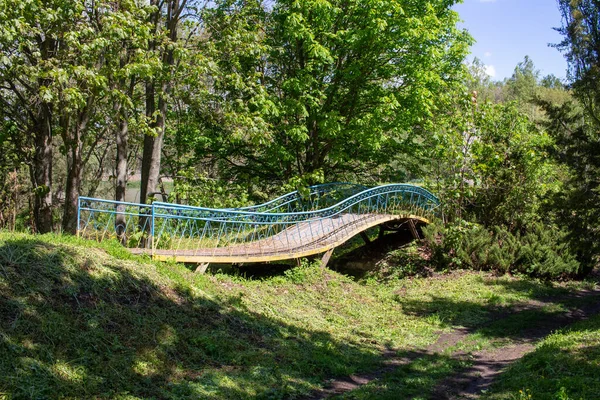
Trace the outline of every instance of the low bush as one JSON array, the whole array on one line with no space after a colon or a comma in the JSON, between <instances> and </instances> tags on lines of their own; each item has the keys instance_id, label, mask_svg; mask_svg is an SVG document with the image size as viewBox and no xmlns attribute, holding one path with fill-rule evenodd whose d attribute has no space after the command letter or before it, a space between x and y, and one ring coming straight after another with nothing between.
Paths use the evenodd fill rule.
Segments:
<instances>
[{"instance_id":1,"label":"low bush","mask_svg":"<svg viewBox=\"0 0 600 400\"><path fill-rule=\"evenodd\" d=\"M582 274L583 269L570 249L565 239L566 233L553 226L537 223L530 225L524 233L519 232L513 233L502 227L497 226L489 229L480 225L463 222L459 224L446 226L432 225L424 229L425 243L431 253L431 259L435 266L442 269L467 268L478 270L492 270L501 273L521 273L537 277L553 279L571 277Z\"/></svg>"}]
</instances>

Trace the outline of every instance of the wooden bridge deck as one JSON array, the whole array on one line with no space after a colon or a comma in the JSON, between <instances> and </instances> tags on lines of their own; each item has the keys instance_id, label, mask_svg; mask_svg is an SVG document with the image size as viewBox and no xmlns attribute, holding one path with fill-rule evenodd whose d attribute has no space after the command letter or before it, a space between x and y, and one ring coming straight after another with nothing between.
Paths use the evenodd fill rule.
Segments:
<instances>
[{"instance_id":1,"label":"wooden bridge deck","mask_svg":"<svg viewBox=\"0 0 600 400\"><path fill-rule=\"evenodd\" d=\"M151 253L153 258L161 260L174 260L178 262L207 263L234 263L267 262L301 258L325 252L339 246L354 236L372 227L393 221L403 222L401 221L415 220L428 223L426 219L413 215L369 214L341 214L334 217L301 222L286 229L272 236L260 240L223 247L207 248L200 248L193 250L171 250L155 249L152 253L151 249L130 249L135 253Z\"/></svg>"}]
</instances>

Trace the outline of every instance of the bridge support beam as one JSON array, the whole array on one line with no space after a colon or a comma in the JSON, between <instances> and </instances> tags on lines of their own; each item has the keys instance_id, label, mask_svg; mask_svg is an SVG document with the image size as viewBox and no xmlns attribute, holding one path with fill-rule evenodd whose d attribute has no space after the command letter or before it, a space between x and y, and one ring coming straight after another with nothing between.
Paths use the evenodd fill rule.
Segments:
<instances>
[{"instance_id":1,"label":"bridge support beam","mask_svg":"<svg viewBox=\"0 0 600 400\"><path fill-rule=\"evenodd\" d=\"M209 265L209 263L200 263L196 269L195 270L196 273L204 274L206 271Z\"/></svg>"},{"instance_id":2,"label":"bridge support beam","mask_svg":"<svg viewBox=\"0 0 600 400\"><path fill-rule=\"evenodd\" d=\"M327 251L324 254L321 260L321 268L323 268L324 269L327 265L330 259L332 254L333 254L334 248L332 248Z\"/></svg>"},{"instance_id":3,"label":"bridge support beam","mask_svg":"<svg viewBox=\"0 0 600 400\"><path fill-rule=\"evenodd\" d=\"M367 245L371 243L371 241L367 234L363 231L359 233L361 234L360 235L363 240Z\"/></svg>"},{"instance_id":4,"label":"bridge support beam","mask_svg":"<svg viewBox=\"0 0 600 400\"><path fill-rule=\"evenodd\" d=\"M412 235L415 240L420 240L421 238L416 227L414 220L410 219L408 222L409 227Z\"/></svg>"}]
</instances>

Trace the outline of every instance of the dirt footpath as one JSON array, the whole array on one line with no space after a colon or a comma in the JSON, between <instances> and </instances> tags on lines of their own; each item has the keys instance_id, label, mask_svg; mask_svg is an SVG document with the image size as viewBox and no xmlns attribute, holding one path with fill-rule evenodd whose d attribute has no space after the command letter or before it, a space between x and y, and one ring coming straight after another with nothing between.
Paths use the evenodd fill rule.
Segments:
<instances>
[{"instance_id":1,"label":"dirt footpath","mask_svg":"<svg viewBox=\"0 0 600 400\"><path fill-rule=\"evenodd\" d=\"M488 323L468 329L464 328L441 334L436 342L426 348L403 353L404 357L397 357L398 351L388 350L382 354L384 367L371 373L354 375L330 380L324 388L311 394L306 400L326 399L332 396L347 393L382 377L396 368L410 363L418 357L444 353L466 339L472 333L488 324L496 324L504 319L525 312L534 312L550 304L554 304L569 300L580 300L584 305L568 309L564 314L553 315L534 324L528 328L511 335L511 344L504 347L470 353L456 352L449 355L457 359L469 359L471 366L459 371L443 380L433 391L431 398L436 400L465 399L474 399L483 391L489 388L497 376L509 365L533 350L537 342L557 330L600 313L600 289L580 291L557 298L542 300L533 300L491 315Z\"/></svg>"}]
</instances>

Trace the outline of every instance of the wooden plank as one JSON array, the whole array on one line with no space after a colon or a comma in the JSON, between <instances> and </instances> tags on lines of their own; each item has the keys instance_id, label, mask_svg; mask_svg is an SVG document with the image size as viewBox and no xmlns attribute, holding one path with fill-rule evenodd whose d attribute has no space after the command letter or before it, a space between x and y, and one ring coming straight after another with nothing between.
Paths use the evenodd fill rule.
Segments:
<instances>
[{"instance_id":1,"label":"wooden plank","mask_svg":"<svg viewBox=\"0 0 600 400\"><path fill-rule=\"evenodd\" d=\"M408 221L409 227L412 235L415 240L419 240L421 239L415 224L413 220L412 219Z\"/></svg>"},{"instance_id":2,"label":"wooden plank","mask_svg":"<svg viewBox=\"0 0 600 400\"><path fill-rule=\"evenodd\" d=\"M327 226L327 222L315 221L308 221L295 225L288 229L295 232L291 241L278 238L279 234L283 237L285 231L281 232L274 236L249 244L239 245L217 248L210 248L194 250L155 250L151 257L160 260L173 260L177 262L204 263L236 263L269 262L301 258L323 253L341 245L354 236L363 232L372 227L390 221L408 219L411 226L411 231L418 239L418 232L413 220L429 223L426 219L417 216L409 215L404 216L368 214L366 215L347 215L337 218L346 218L341 222L346 222L333 231L327 231L321 228ZM149 249L130 249L133 254L150 254ZM303 233L312 232L314 234L310 241L302 243Z\"/></svg>"}]
</instances>

